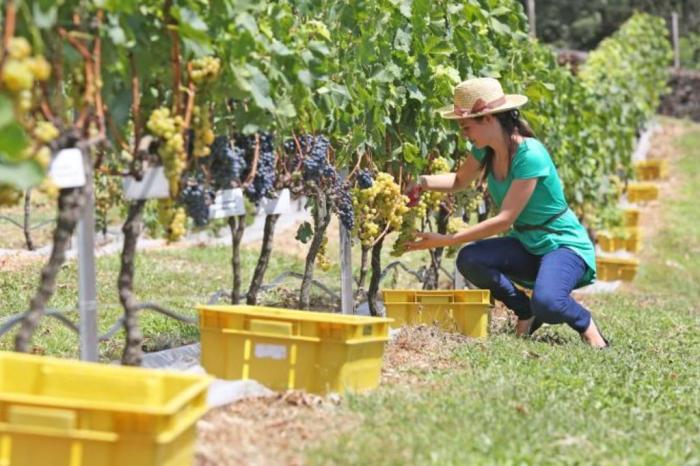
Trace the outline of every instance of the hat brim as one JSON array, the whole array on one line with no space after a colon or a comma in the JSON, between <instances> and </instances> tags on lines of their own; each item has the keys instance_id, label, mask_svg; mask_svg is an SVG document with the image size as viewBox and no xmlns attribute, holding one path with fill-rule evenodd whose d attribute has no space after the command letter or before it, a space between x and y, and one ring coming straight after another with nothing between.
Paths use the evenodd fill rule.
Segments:
<instances>
[{"instance_id":1,"label":"hat brim","mask_svg":"<svg viewBox=\"0 0 700 466\"><path fill-rule=\"evenodd\" d=\"M526 96L518 94L509 94L505 96L506 101L503 105L483 111L478 113L466 115L459 115L454 112L454 105L448 105L437 110L443 119L450 119L452 120L474 118L490 114L498 113L518 108L527 103L528 99Z\"/></svg>"}]
</instances>

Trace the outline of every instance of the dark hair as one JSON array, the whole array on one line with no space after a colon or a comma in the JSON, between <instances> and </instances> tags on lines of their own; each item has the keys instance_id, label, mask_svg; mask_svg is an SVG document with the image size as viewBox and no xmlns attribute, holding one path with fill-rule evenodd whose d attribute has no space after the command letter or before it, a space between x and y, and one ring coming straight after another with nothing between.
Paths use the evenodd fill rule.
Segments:
<instances>
[{"instance_id":1,"label":"dark hair","mask_svg":"<svg viewBox=\"0 0 700 466\"><path fill-rule=\"evenodd\" d=\"M536 138L535 134L528 124L521 118L519 110L514 109L509 111L492 114L499 122L503 131L504 137L506 140L509 153L509 160L508 171L510 171L510 164L516 149L512 136L516 133L523 137L529 137ZM486 147L486 153L481 163L483 171L481 181L482 185L484 183L492 169L493 160L495 153L492 147ZM484 116L476 117L477 122L483 120Z\"/></svg>"}]
</instances>

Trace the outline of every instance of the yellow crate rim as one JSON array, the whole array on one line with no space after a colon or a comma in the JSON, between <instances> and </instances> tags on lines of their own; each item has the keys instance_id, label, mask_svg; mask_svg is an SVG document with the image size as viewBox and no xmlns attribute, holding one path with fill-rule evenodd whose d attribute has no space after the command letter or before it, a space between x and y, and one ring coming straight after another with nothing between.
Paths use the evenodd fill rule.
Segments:
<instances>
[{"instance_id":1,"label":"yellow crate rim","mask_svg":"<svg viewBox=\"0 0 700 466\"><path fill-rule=\"evenodd\" d=\"M178 372L147 369L136 367L113 366L104 364L80 361L74 361L51 357L31 355L0 351L0 360L26 360L27 362L79 368L83 371L87 370L101 372L122 372L125 377L143 377L148 375L161 379L176 379L193 381L191 385L167 402L159 406L139 405L108 400L99 401L31 394L7 394L0 391L0 401L7 402L18 402L33 405L44 405L48 403L55 407L75 408L157 415L170 415L178 412L191 401L194 396L203 391L207 390L214 378L208 375L182 373Z\"/></svg>"},{"instance_id":2,"label":"yellow crate rim","mask_svg":"<svg viewBox=\"0 0 700 466\"><path fill-rule=\"evenodd\" d=\"M245 305L198 305L194 307L199 311L210 311L228 314L273 318L309 322L330 323L352 325L363 325L383 323L391 323L394 319L381 317L361 316L301 310L291 310L268 307Z\"/></svg>"}]
</instances>

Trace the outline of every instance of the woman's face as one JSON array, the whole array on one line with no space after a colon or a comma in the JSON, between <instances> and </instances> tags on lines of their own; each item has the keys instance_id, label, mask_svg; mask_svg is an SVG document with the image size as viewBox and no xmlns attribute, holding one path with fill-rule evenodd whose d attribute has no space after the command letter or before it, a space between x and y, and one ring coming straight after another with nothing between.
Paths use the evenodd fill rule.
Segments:
<instances>
[{"instance_id":1,"label":"woman's face","mask_svg":"<svg viewBox=\"0 0 700 466\"><path fill-rule=\"evenodd\" d=\"M489 115L487 115L482 118L466 118L457 120L460 128L461 135L468 140L478 148L481 148L487 145L489 141L490 127L491 124L494 119Z\"/></svg>"}]
</instances>

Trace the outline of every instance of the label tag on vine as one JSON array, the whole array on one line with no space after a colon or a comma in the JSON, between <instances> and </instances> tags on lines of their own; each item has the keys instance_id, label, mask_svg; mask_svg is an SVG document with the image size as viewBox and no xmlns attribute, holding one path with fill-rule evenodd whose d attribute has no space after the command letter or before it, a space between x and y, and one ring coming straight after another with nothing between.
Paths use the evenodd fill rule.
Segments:
<instances>
[{"instance_id":1,"label":"label tag on vine","mask_svg":"<svg viewBox=\"0 0 700 466\"><path fill-rule=\"evenodd\" d=\"M271 199L267 198L263 198L261 201L261 205L264 211L268 215L281 214L286 213L290 211L290 193L289 189L285 188L279 192L276 198Z\"/></svg>"},{"instance_id":2,"label":"label tag on vine","mask_svg":"<svg viewBox=\"0 0 700 466\"><path fill-rule=\"evenodd\" d=\"M67 148L59 151L52 161L49 170L49 175L55 185L60 189L81 187L86 184L86 179L82 151L77 148Z\"/></svg>"},{"instance_id":3,"label":"label tag on vine","mask_svg":"<svg viewBox=\"0 0 700 466\"><path fill-rule=\"evenodd\" d=\"M487 210L486 209L486 203L482 198L478 203L478 214L481 215L485 214Z\"/></svg>"},{"instance_id":4,"label":"label tag on vine","mask_svg":"<svg viewBox=\"0 0 700 466\"><path fill-rule=\"evenodd\" d=\"M141 182L132 177L125 177L123 181L124 198L131 200L140 199L157 199L168 198L170 194L168 181L164 173L164 168L161 166L145 169Z\"/></svg>"},{"instance_id":5,"label":"label tag on vine","mask_svg":"<svg viewBox=\"0 0 700 466\"><path fill-rule=\"evenodd\" d=\"M245 214L245 208L242 190L239 188L235 188L235 189L223 190L216 193L216 196L213 204L209 206L209 219L215 219L236 216L240 216Z\"/></svg>"}]
</instances>

